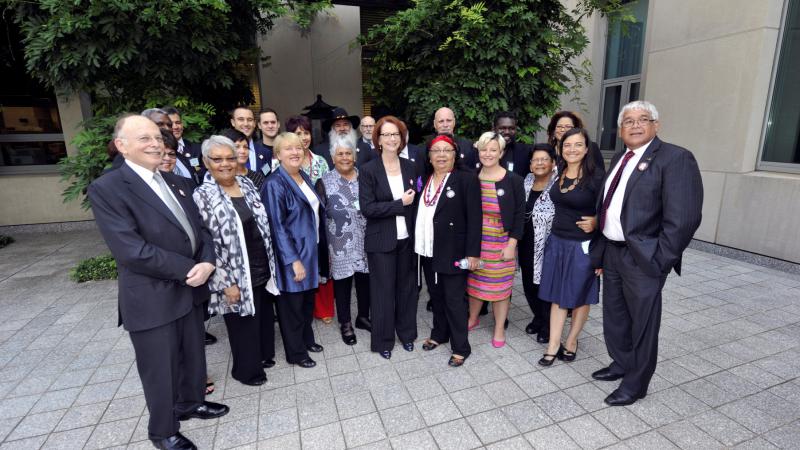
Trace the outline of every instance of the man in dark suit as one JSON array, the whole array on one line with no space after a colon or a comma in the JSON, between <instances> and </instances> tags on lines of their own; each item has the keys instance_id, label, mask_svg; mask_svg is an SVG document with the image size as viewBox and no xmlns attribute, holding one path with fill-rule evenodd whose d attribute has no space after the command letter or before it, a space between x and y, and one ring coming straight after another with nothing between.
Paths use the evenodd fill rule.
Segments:
<instances>
[{"instance_id":1,"label":"man in dark suit","mask_svg":"<svg viewBox=\"0 0 800 450\"><path fill-rule=\"evenodd\" d=\"M261 139L253 142L257 158L262 161L260 169L264 175L270 175L272 172L273 164L277 167L277 161L274 157L273 144L275 139L280 131L280 122L277 112L271 108L265 108L259 114L258 127L261 133Z\"/></svg>"},{"instance_id":2,"label":"man in dark suit","mask_svg":"<svg viewBox=\"0 0 800 450\"><path fill-rule=\"evenodd\" d=\"M189 167L193 168L196 173L201 173L205 171L202 159L200 143L195 143L188 140L183 137L185 129L180 112L174 107L169 106L162 108L167 114L172 123L171 131L178 143L177 153L189 162Z\"/></svg>"},{"instance_id":3,"label":"man in dark suit","mask_svg":"<svg viewBox=\"0 0 800 450\"><path fill-rule=\"evenodd\" d=\"M247 138L249 149L249 157L246 166L249 169L255 171L263 170L264 165L271 163L271 155L268 157L265 153L265 147L262 145L258 145L257 141L253 139L253 135L256 128L256 123L254 114L252 110L245 106L239 106L230 111L230 121L233 128L243 133Z\"/></svg>"},{"instance_id":4,"label":"man in dark suit","mask_svg":"<svg viewBox=\"0 0 800 450\"><path fill-rule=\"evenodd\" d=\"M594 267L603 269L603 322L605 342L612 362L609 366L593 373L592 377L597 380L612 381L622 378L621 385L604 400L611 406L628 405L646 396L649 383L656 368L662 301L661 291L672 268L680 275L681 256L700 224L703 196L702 180L695 158L689 150L661 141L656 135L659 128L658 112L650 102L636 101L624 106L618 118L619 135L627 148L613 157L598 204L598 228L601 233L600 240L592 249L591 256Z\"/></svg>"},{"instance_id":5,"label":"man in dark suit","mask_svg":"<svg viewBox=\"0 0 800 450\"><path fill-rule=\"evenodd\" d=\"M517 119L514 113L507 111L497 112L494 118L493 130L504 138L506 143L503 156L499 163L508 170L524 178L530 173L530 157L532 150L532 145L520 143L516 141L517 127Z\"/></svg>"},{"instance_id":6,"label":"man in dark suit","mask_svg":"<svg viewBox=\"0 0 800 450\"><path fill-rule=\"evenodd\" d=\"M460 156L464 167L474 171L479 161L472 141L455 135L454 131L456 127L456 120L454 112L450 108L442 107L437 110L434 115L433 125L436 133L431 139L437 135L444 134L454 135ZM423 156L427 159L427 153ZM425 149L428 146L426 142Z\"/></svg>"},{"instance_id":7,"label":"man in dark suit","mask_svg":"<svg viewBox=\"0 0 800 450\"><path fill-rule=\"evenodd\" d=\"M135 351L137 365L150 415L148 430L149 437L157 448L174 449L190 449L196 447L179 432L179 421L195 417L205 419L220 417L228 412L227 406L204 401L206 373L202 303L209 295L205 282L214 269L215 259L211 237L203 225L191 195L191 187L187 179L157 170L164 152L162 136L157 126L146 117L128 116L119 120L115 128L114 143L126 161L120 168L99 178L90 185L88 194L97 225L117 263L119 315L120 322L129 333Z\"/></svg>"}]
</instances>

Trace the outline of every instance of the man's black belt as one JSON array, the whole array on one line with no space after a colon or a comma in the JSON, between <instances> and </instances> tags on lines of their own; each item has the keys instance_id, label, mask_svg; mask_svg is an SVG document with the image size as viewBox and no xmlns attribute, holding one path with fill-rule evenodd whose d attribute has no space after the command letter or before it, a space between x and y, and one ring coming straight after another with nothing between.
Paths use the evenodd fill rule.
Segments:
<instances>
[{"instance_id":1,"label":"man's black belt","mask_svg":"<svg viewBox=\"0 0 800 450\"><path fill-rule=\"evenodd\" d=\"M627 247L627 243L624 241L619 241L611 240L606 238L605 240L607 243L616 247L620 247L622 248Z\"/></svg>"}]
</instances>

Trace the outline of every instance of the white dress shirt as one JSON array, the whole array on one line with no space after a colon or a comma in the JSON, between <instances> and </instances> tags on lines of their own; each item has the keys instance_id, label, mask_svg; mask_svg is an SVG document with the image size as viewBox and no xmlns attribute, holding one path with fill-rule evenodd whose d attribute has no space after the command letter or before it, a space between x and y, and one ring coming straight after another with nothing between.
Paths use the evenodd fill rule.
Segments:
<instances>
[{"instance_id":1,"label":"white dress shirt","mask_svg":"<svg viewBox=\"0 0 800 450\"><path fill-rule=\"evenodd\" d=\"M443 190L435 200L431 206L427 205L424 200L425 193L430 199L436 194L436 187L432 181L421 195L423 195L423 199L418 204L418 211L415 226L415 252L421 256L428 257L433 257L434 231L433 220L440 197L445 194ZM443 189L449 177L449 173L447 173L441 183Z\"/></svg>"},{"instance_id":2,"label":"white dress shirt","mask_svg":"<svg viewBox=\"0 0 800 450\"><path fill-rule=\"evenodd\" d=\"M621 176L620 180L609 205L606 211L603 232L604 236L610 240L617 241L625 241L624 233L622 228L621 219L622 206L627 183L631 175L636 168L643 154L652 142L652 140L640 148L632 150L626 148L626 151L633 151L634 155L627 163ZM604 190L604 199L605 199L612 181L616 174L624 158L624 153L606 179Z\"/></svg>"},{"instance_id":3,"label":"white dress shirt","mask_svg":"<svg viewBox=\"0 0 800 450\"><path fill-rule=\"evenodd\" d=\"M126 159L125 162L136 174L142 178L142 179L166 205L166 202L158 183L154 178L155 172L141 166ZM168 189L169 193L180 207L180 203L174 195L171 190Z\"/></svg>"},{"instance_id":4,"label":"white dress shirt","mask_svg":"<svg viewBox=\"0 0 800 450\"><path fill-rule=\"evenodd\" d=\"M392 194L394 200L400 200L405 191L402 174L394 176L389 176L387 173L387 176ZM397 215L396 220L397 240L405 239L409 237L409 235L404 215Z\"/></svg>"}]
</instances>

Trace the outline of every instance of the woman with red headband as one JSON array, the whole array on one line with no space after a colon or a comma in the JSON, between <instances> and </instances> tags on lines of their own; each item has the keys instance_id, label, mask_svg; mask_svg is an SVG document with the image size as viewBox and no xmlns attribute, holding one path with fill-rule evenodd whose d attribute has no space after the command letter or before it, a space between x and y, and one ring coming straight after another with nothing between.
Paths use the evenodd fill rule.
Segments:
<instances>
[{"instance_id":1,"label":"woman with red headband","mask_svg":"<svg viewBox=\"0 0 800 450\"><path fill-rule=\"evenodd\" d=\"M450 342L452 354L448 364L454 367L461 366L472 351L468 341L467 321L468 316L464 300L468 270L478 269L481 246L481 218L480 188L475 174L458 168L461 162L457 147L451 135L443 134L434 138L429 145L426 166L426 179L418 207L415 228L415 252L419 255L428 285L428 290L433 308L433 328L430 336L422 346L423 350L429 351L446 342ZM457 264L465 259L466 267L462 268Z\"/></svg>"}]
</instances>

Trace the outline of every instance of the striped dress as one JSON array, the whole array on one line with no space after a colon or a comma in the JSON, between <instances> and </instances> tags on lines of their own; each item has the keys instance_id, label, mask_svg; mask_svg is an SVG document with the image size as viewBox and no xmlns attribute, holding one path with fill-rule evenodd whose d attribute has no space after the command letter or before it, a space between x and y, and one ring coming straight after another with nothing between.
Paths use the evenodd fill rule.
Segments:
<instances>
[{"instance_id":1,"label":"striped dress","mask_svg":"<svg viewBox=\"0 0 800 450\"><path fill-rule=\"evenodd\" d=\"M516 260L505 261L501 260L501 253L508 243L508 233L504 230L494 181L480 180L483 216L482 223L481 257L484 267L468 274L467 293L470 297L480 300L493 302L508 299L511 294L516 264Z\"/></svg>"}]
</instances>

